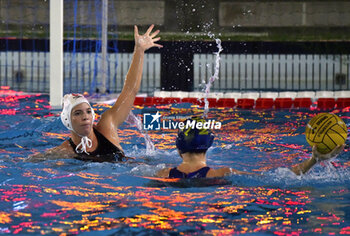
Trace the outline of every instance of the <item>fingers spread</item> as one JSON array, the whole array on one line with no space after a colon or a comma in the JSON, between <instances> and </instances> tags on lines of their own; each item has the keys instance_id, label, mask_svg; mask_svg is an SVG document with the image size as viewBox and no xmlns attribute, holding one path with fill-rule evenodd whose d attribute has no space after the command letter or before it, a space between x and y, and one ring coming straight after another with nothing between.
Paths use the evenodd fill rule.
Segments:
<instances>
[{"instance_id":1,"label":"fingers spread","mask_svg":"<svg viewBox=\"0 0 350 236\"><path fill-rule=\"evenodd\" d=\"M134 35L136 36L140 35L138 33L138 28L135 24L134 27Z\"/></svg>"},{"instance_id":2,"label":"fingers spread","mask_svg":"<svg viewBox=\"0 0 350 236\"><path fill-rule=\"evenodd\" d=\"M160 32L160 30L156 30L156 31L152 33L150 37L153 38Z\"/></svg>"},{"instance_id":3,"label":"fingers spread","mask_svg":"<svg viewBox=\"0 0 350 236\"><path fill-rule=\"evenodd\" d=\"M338 146L334 149L333 149L331 153L337 154L338 153L339 153L341 146L340 145L336 145Z\"/></svg>"},{"instance_id":4,"label":"fingers spread","mask_svg":"<svg viewBox=\"0 0 350 236\"><path fill-rule=\"evenodd\" d=\"M345 148L346 146L344 143L341 148L342 152Z\"/></svg>"},{"instance_id":5,"label":"fingers spread","mask_svg":"<svg viewBox=\"0 0 350 236\"><path fill-rule=\"evenodd\" d=\"M158 41L162 38L158 37L155 37L159 34L160 30L155 30L155 32L152 32L154 26L153 24L147 29L146 33L140 36L136 24L134 27L135 41L135 45L136 45L145 50L150 49L148 48L155 47L162 48L163 46L159 44L156 44L154 43Z\"/></svg>"},{"instance_id":6,"label":"fingers spread","mask_svg":"<svg viewBox=\"0 0 350 236\"><path fill-rule=\"evenodd\" d=\"M148 29L145 34L148 35L149 35L154 27L153 23Z\"/></svg>"},{"instance_id":7,"label":"fingers spread","mask_svg":"<svg viewBox=\"0 0 350 236\"><path fill-rule=\"evenodd\" d=\"M163 46L159 44L155 44L153 45L159 48L163 48Z\"/></svg>"},{"instance_id":8,"label":"fingers spread","mask_svg":"<svg viewBox=\"0 0 350 236\"><path fill-rule=\"evenodd\" d=\"M345 146L346 145L338 145L335 150L336 150L336 154L338 154L342 152Z\"/></svg>"},{"instance_id":9,"label":"fingers spread","mask_svg":"<svg viewBox=\"0 0 350 236\"><path fill-rule=\"evenodd\" d=\"M317 147L315 144L312 148L312 152L316 155L320 155L319 150L318 152Z\"/></svg>"},{"instance_id":10,"label":"fingers spread","mask_svg":"<svg viewBox=\"0 0 350 236\"><path fill-rule=\"evenodd\" d=\"M328 155L332 158L338 155L343 151L344 147L344 145L337 145L337 147L331 151Z\"/></svg>"},{"instance_id":11,"label":"fingers spread","mask_svg":"<svg viewBox=\"0 0 350 236\"><path fill-rule=\"evenodd\" d=\"M156 42L160 40L162 38L158 37L156 38L155 39L154 37L153 42Z\"/></svg>"}]
</instances>

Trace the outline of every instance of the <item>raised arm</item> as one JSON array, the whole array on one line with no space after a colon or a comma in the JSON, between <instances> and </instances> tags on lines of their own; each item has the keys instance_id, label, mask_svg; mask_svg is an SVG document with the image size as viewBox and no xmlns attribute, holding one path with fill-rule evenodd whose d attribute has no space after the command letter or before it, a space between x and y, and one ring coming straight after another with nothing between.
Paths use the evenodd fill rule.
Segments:
<instances>
[{"instance_id":1,"label":"raised arm","mask_svg":"<svg viewBox=\"0 0 350 236\"><path fill-rule=\"evenodd\" d=\"M323 154L317 151L317 149L316 145L314 145L312 151L312 157L309 159L303 162L292 167L291 170L297 175L305 174L307 172L314 166L317 162L330 159L335 157L342 152L345 146L346 145L339 145L333 150L329 153L325 154Z\"/></svg>"},{"instance_id":2,"label":"raised arm","mask_svg":"<svg viewBox=\"0 0 350 236\"><path fill-rule=\"evenodd\" d=\"M144 35L139 35L137 26L134 26L134 32L135 44L133 56L131 64L125 80L123 88L121 93L112 108L103 113L102 117L99 123L106 125L110 128L117 128L124 122L133 106L134 100L139 90L141 82L143 67L144 56L144 52L150 48L155 47L161 48L162 45L154 43L160 40L160 37L155 37L159 34L159 29L152 33L154 25L151 25L148 29Z\"/></svg>"}]
</instances>

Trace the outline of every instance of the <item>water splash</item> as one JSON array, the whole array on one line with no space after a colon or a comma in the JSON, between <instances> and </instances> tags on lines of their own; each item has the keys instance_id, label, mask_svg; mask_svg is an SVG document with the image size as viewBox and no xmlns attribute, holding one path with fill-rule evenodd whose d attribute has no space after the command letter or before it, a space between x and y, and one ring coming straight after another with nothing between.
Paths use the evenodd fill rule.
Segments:
<instances>
[{"instance_id":1,"label":"water splash","mask_svg":"<svg viewBox=\"0 0 350 236\"><path fill-rule=\"evenodd\" d=\"M132 125L135 125L144 138L145 139L146 149L146 155L153 155L155 152L155 148L154 144L151 139L147 132L143 129L143 125L141 119L134 115L134 114L131 110L127 119L127 122Z\"/></svg>"},{"instance_id":2,"label":"water splash","mask_svg":"<svg viewBox=\"0 0 350 236\"><path fill-rule=\"evenodd\" d=\"M209 111L209 104L208 99L207 99L210 92L210 89L215 80L219 79L220 60L221 60L220 55L223 49L221 45L221 41L219 38L215 38L215 36L213 33L209 32L208 35L210 38L215 39L215 41L217 45L218 51L213 54L216 55L215 64L214 73L210 78L207 84L205 84L205 86L203 90L204 94L204 112L203 116L206 117Z\"/></svg>"}]
</instances>

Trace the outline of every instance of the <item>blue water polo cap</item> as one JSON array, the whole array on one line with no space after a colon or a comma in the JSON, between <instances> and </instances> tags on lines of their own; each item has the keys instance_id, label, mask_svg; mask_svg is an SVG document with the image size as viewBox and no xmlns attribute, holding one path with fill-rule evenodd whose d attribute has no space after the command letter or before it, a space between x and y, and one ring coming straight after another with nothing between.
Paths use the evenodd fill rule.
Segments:
<instances>
[{"instance_id":1,"label":"blue water polo cap","mask_svg":"<svg viewBox=\"0 0 350 236\"><path fill-rule=\"evenodd\" d=\"M178 135L176 139L176 146L180 152L182 155L182 153L191 152L205 152L213 143L214 138L214 134L208 129L203 128L199 129L196 126L197 122L201 122L204 124L205 120L200 118L194 117L190 119L188 119L183 123L185 124L185 128L179 130Z\"/></svg>"}]
</instances>

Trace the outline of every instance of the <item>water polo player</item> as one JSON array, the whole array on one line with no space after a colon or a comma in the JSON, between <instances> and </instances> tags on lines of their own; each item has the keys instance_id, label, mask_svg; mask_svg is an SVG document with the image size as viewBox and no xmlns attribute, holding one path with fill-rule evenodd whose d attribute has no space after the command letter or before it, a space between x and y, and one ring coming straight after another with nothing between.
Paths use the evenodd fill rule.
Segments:
<instances>
[{"instance_id":1,"label":"water polo player","mask_svg":"<svg viewBox=\"0 0 350 236\"><path fill-rule=\"evenodd\" d=\"M193 178L216 177L222 177L226 175L231 173L244 174L250 174L252 173L237 170L230 168L226 167L218 169L213 169L207 166L206 161L206 153L209 148L212 144L214 140L214 134L208 129L197 129L196 125L194 125L194 128L190 127L186 127L187 123L195 122L200 122L204 123L206 120L196 117L194 117L185 121L185 129L180 129L177 136L176 141L176 146L179 154L182 159L182 163L178 166L173 168L167 168L160 170L157 174L158 177L169 178Z\"/></svg>"},{"instance_id":2,"label":"water polo player","mask_svg":"<svg viewBox=\"0 0 350 236\"><path fill-rule=\"evenodd\" d=\"M152 24L144 35L139 35L137 26L134 27L134 32L135 44L132 62L126 77L122 91L112 108L105 111L96 125L93 124L94 120L94 112L91 106L85 97L79 94L69 94L64 96L63 101L63 110L61 114L61 119L64 125L70 130L71 134L70 139L63 142L60 146L50 149L43 154L39 154L29 157L29 160L53 159L62 158L77 158L83 160L100 161L116 161L121 160L125 157L117 134L117 130L127 117L133 105L134 99L140 88L143 67L144 53L147 49L154 47L162 48L162 46L156 43L161 38L157 37L159 30L152 32L154 26Z\"/></svg>"},{"instance_id":3,"label":"water polo player","mask_svg":"<svg viewBox=\"0 0 350 236\"><path fill-rule=\"evenodd\" d=\"M206 161L206 152L212 144L214 139L213 133L209 130L204 128L200 129L189 127L185 127L185 129L180 129L176 141L176 146L179 154L182 159L182 163L178 166L173 168L164 168L157 173L157 177L168 178L184 178L191 179L189 178L220 177L231 174L257 174L252 172L240 171L232 168L226 167L218 169L213 169L207 166ZM313 146L312 153L312 157L309 159L292 167L291 170L297 175L303 174L310 170L315 164L321 161L328 160L336 156L344 149L344 145L339 145L329 153L325 154L318 152L316 146ZM185 121L185 126L187 122L205 122L205 120L194 117L196 118L189 119Z\"/></svg>"}]
</instances>

